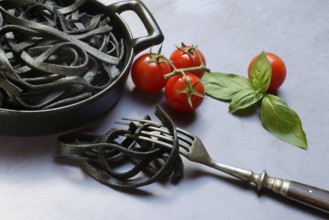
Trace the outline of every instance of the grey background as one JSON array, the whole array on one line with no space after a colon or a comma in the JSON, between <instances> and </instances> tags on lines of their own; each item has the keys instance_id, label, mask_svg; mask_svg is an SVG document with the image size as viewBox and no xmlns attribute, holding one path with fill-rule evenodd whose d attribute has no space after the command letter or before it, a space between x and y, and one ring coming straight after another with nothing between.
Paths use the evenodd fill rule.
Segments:
<instances>
[{"instance_id":1,"label":"grey background","mask_svg":"<svg viewBox=\"0 0 329 220\"><path fill-rule=\"evenodd\" d=\"M121 117L142 117L146 114L153 114L155 105L159 104L165 108L179 126L197 134L205 143L211 155L220 162L260 172L265 168L270 175L295 180L329 190L329 174L327 170L329 163L328 137L329 127L328 105L329 55L329 0L270 0L266 1L256 0L245 1L231 0L156 0L143 0L157 20L165 36L163 53L169 55L182 40L187 44L197 44L206 56L208 66L213 71L229 72L246 76L249 61L262 50L274 52L284 60L288 71L286 81L278 93L300 117L308 138L309 146L307 150L300 149L279 140L267 132L261 125L258 110L250 115L234 116L228 113L228 103L220 102L208 97L194 115L176 114L167 107L162 94L152 95L145 95L137 91L129 78L123 96L114 108L101 118L86 126L83 130L104 133ZM0 136L0 215L1 219L141 219L297 219L325 219L329 217L266 192L258 194L253 188L214 170L185 161L185 175L179 184L161 183L142 188L140 193L124 192L109 188L86 176L77 166L64 164L53 159L57 135L43 137L21 138ZM135 36L142 36L146 32L135 15L127 12L123 13Z\"/></svg>"}]
</instances>

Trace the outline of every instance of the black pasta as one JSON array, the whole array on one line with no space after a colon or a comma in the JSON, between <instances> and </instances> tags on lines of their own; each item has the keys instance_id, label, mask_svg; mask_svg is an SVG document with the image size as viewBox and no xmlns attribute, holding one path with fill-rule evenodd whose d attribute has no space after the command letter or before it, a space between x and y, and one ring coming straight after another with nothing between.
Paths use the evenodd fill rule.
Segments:
<instances>
[{"instance_id":1,"label":"black pasta","mask_svg":"<svg viewBox=\"0 0 329 220\"><path fill-rule=\"evenodd\" d=\"M113 33L113 28L110 24L110 18L104 14L90 14L82 7L86 0L77 0L66 5L61 1L46 0L42 1L17 1L0 1L0 88L1 96L0 103L2 108L23 109L48 109L68 105L90 97L110 85L115 78L120 72L117 66L120 62L124 53L123 39L118 40Z\"/></svg>"},{"instance_id":2,"label":"black pasta","mask_svg":"<svg viewBox=\"0 0 329 220\"><path fill-rule=\"evenodd\" d=\"M113 129L102 135L98 135L83 133L73 133L64 135L58 138L58 143L55 157L71 161L78 161L82 169L89 175L100 182L111 187L123 189L140 187L169 178L176 182L183 176L183 163L179 153L179 143L176 128L173 122L161 108L157 107L155 115L159 118L162 124L168 131L173 138L172 147L167 148L155 143L138 139L139 135L144 131L148 131L149 126L154 126L145 122L142 126L131 123L128 129ZM129 168L122 171L116 168L129 164ZM144 119L151 120L148 116Z\"/></svg>"}]
</instances>

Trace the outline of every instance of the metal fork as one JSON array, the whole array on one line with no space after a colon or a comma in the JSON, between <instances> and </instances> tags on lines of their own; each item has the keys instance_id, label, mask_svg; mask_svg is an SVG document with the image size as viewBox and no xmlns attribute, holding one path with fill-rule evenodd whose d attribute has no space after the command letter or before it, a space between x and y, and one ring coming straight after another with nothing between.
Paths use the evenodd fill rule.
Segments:
<instances>
[{"instance_id":1,"label":"metal fork","mask_svg":"<svg viewBox=\"0 0 329 220\"><path fill-rule=\"evenodd\" d=\"M178 138L180 147L179 153L191 161L205 165L226 173L248 183L254 184L257 190L266 189L285 197L295 201L327 213L329 213L329 191L297 182L269 176L265 170L260 173L255 173L251 170L243 169L219 163L213 160L207 151L203 143L197 136L177 127ZM147 126L148 130L142 130L140 135L130 137L137 139L152 142L166 148L172 148L173 139L169 132L162 124L162 123L149 120L144 120L128 118L124 118L123 120L138 123L140 127L142 124L147 123L152 126Z\"/></svg>"}]
</instances>

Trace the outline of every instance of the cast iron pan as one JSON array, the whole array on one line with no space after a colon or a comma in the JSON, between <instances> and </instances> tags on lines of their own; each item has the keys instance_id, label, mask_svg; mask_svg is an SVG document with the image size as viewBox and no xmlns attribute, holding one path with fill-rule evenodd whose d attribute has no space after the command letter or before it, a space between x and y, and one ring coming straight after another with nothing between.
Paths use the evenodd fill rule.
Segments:
<instances>
[{"instance_id":1,"label":"cast iron pan","mask_svg":"<svg viewBox=\"0 0 329 220\"><path fill-rule=\"evenodd\" d=\"M118 67L121 73L114 81L111 85L104 89L100 92L89 98L79 102L65 106L46 110L16 110L0 108L0 134L12 136L38 136L52 134L66 131L75 128L92 121L109 110L119 99L123 91L124 85L130 70L131 65L136 54L147 48L161 43L164 38L159 26L150 12L142 2L136 0L119 2L106 6L96 0L87 0L85 7L98 13L103 13L110 17L115 36L124 40L125 49L123 58ZM147 36L135 38L132 35L131 30L120 15L123 11L133 11L140 19L148 32Z\"/></svg>"}]
</instances>

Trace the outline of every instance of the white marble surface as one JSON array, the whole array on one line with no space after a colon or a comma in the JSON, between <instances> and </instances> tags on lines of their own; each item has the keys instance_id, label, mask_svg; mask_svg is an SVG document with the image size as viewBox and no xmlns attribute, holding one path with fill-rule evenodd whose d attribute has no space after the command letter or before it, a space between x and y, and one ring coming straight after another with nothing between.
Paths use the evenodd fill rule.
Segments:
<instances>
[{"instance_id":1,"label":"white marble surface","mask_svg":"<svg viewBox=\"0 0 329 220\"><path fill-rule=\"evenodd\" d=\"M270 175L299 181L322 188L329 189L329 150L328 146L329 128L328 104L329 56L329 0L270 0L266 1L256 0L245 1L231 0L143 0L160 25L165 36L163 52L169 54L182 41L188 44L197 44L206 56L208 65L214 71L230 72L246 75L247 67L251 58L262 50L271 51L281 56L286 62L288 73L286 81L278 94L299 114L309 141L309 150L302 150L280 141L264 130L257 113L246 116L234 116L227 112L228 104L207 97L203 105L192 115L182 115L167 111L179 126L197 134L203 139L211 155L220 162L254 170L258 172L266 169ZM40 219L208 219L328 219L328 216L268 193L255 193L254 188L213 170L184 161L186 166L185 175L179 184L163 183L145 187L138 193L120 191L104 186L83 173L79 167L62 163L53 159L57 135L30 138L0 137L0 218L33 220ZM84 129L101 133L107 131L118 118L129 116L142 117L146 114L153 114L155 104L160 104L167 110L162 95L146 96L136 91L130 79L128 79L127 86L119 103L106 115ZM136 36L140 36L144 31L130 13L123 13Z\"/></svg>"}]
</instances>

